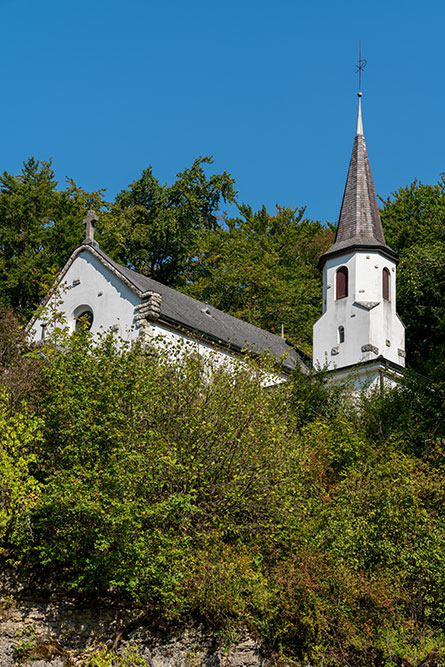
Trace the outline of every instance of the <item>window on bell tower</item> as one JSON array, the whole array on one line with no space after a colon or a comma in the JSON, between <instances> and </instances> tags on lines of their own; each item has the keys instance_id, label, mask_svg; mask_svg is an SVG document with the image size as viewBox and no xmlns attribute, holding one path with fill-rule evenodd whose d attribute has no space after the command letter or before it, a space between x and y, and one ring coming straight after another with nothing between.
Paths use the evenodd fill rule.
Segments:
<instances>
[{"instance_id":1,"label":"window on bell tower","mask_svg":"<svg viewBox=\"0 0 445 667\"><path fill-rule=\"evenodd\" d=\"M338 342L339 344L344 343L345 339L345 331L343 326L339 326L338 329Z\"/></svg>"},{"instance_id":2,"label":"window on bell tower","mask_svg":"<svg viewBox=\"0 0 445 667\"><path fill-rule=\"evenodd\" d=\"M389 300L390 298L390 274L389 270L385 267L382 272L382 295L384 300Z\"/></svg>"},{"instance_id":3,"label":"window on bell tower","mask_svg":"<svg viewBox=\"0 0 445 667\"><path fill-rule=\"evenodd\" d=\"M348 270L346 266L342 266L337 270L336 275L336 298L337 300L348 297Z\"/></svg>"}]
</instances>

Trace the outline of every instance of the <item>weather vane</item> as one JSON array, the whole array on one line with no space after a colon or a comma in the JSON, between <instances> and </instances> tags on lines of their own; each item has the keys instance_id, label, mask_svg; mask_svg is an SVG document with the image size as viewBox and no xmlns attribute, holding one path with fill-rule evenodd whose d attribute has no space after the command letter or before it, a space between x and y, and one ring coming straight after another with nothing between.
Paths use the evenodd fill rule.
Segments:
<instances>
[{"instance_id":1,"label":"weather vane","mask_svg":"<svg viewBox=\"0 0 445 667\"><path fill-rule=\"evenodd\" d=\"M361 41L360 39L359 46L359 58L358 62L356 66L356 73L358 73L359 77L359 82L358 95L360 96L362 95L361 90L361 75L362 73L365 69L367 65L367 60L361 58Z\"/></svg>"}]
</instances>

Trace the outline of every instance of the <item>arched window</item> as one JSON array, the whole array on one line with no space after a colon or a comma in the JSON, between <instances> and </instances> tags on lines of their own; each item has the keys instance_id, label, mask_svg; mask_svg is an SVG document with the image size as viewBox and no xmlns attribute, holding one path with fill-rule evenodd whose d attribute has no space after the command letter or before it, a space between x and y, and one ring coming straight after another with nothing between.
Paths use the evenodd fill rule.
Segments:
<instances>
[{"instance_id":1,"label":"arched window","mask_svg":"<svg viewBox=\"0 0 445 667\"><path fill-rule=\"evenodd\" d=\"M80 312L75 318L75 329L77 330L83 327L89 330L93 324L94 316L91 310L85 309Z\"/></svg>"},{"instance_id":2,"label":"arched window","mask_svg":"<svg viewBox=\"0 0 445 667\"><path fill-rule=\"evenodd\" d=\"M348 296L348 271L347 267L343 266L337 270L336 277L336 300L344 298Z\"/></svg>"},{"instance_id":3,"label":"arched window","mask_svg":"<svg viewBox=\"0 0 445 667\"><path fill-rule=\"evenodd\" d=\"M338 342L339 344L344 343L345 339L345 331L343 326L339 326L338 329Z\"/></svg>"},{"instance_id":4,"label":"arched window","mask_svg":"<svg viewBox=\"0 0 445 667\"><path fill-rule=\"evenodd\" d=\"M382 272L382 291L383 299L385 300L389 300L390 298L390 274L389 270L385 267Z\"/></svg>"}]
</instances>

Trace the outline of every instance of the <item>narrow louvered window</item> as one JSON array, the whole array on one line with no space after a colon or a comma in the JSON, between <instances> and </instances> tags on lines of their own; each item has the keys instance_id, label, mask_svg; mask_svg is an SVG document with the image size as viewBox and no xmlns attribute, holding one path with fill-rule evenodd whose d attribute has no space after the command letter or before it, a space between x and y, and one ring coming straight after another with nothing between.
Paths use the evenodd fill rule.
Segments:
<instances>
[{"instance_id":1,"label":"narrow louvered window","mask_svg":"<svg viewBox=\"0 0 445 667\"><path fill-rule=\"evenodd\" d=\"M382 272L382 291L383 299L385 300L389 300L390 298L390 273L388 269L384 268Z\"/></svg>"},{"instance_id":2,"label":"narrow louvered window","mask_svg":"<svg viewBox=\"0 0 445 667\"><path fill-rule=\"evenodd\" d=\"M348 296L348 271L347 267L343 266L338 269L336 275L336 300L344 298Z\"/></svg>"},{"instance_id":3,"label":"narrow louvered window","mask_svg":"<svg viewBox=\"0 0 445 667\"><path fill-rule=\"evenodd\" d=\"M342 326L338 327L338 343L344 343L345 339L345 333L344 328L345 327Z\"/></svg>"}]
</instances>

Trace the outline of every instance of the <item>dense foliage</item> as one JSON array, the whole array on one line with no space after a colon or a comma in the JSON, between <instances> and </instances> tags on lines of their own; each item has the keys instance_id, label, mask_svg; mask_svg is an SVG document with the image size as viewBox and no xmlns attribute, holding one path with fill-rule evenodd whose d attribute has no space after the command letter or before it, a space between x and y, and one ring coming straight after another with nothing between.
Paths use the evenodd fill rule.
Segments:
<instances>
[{"instance_id":1,"label":"dense foliage","mask_svg":"<svg viewBox=\"0 0 445 667\"><path fill-rule=\"evenodd\" d=\"M159 352L121 348L108 336L92 347L87 332L81 330L61 344L46 347L44 356L22 355L22 363L29 366L28 400L34 411L7 399L13 392L8 371L11 357L3 356L0 461L5 481L2 490L7 509L0 517L3 557L34 579L58 582L85 595L115 595L141 605L150 621L165 626L202 620L226 635L240 625L261 636L271 651L297 663L308 660L314 664L397 665L404 658L423 657L444 641L441 632L445 619L444 476L442 394L413 380L399 391L363 399L360 411L348 404L347 393L329 388L323 375L299 376L275 390L265 389L252 378L265 370L254 364L228 372L215 372L211 380L199 360L179 354L175 366ZM10 327L3 329L4 347L13 339ZM428 411L418 409L427 400Z\"/></svg>"},{"instance_id":2,"label":"dense foliage","mask_svg":"<svg viewBox=\"0 0 445 667\"><path fill-rule=\"evenodd\" d=\"M188 270L188 293L221 309L267 330L280 334L282 324L286 336L307 353L311 352L313 322L320 316L321 307L320 273L316 267L319 257L333 240L333 231L304 217L305 208L287 209L278 207L274 215L270 215L265 208L255 213L247 205L239 206L240 218L225 220L226 226L201 234L200 251Z\"/></svg>"},{"instance_id":3,"label":"dense foliage","mask_svg":"<svg viewBox=\"0 0 445 667\"><path fill-rule=\"evenodd\" d=\"M251 380L265 371L256 364L210 377L199 361L179 353L175 366L159 352L129 349L106 337L92 347L86 330L41 349L29 350L19 322L27 318L84 233L81 220L90 206L102 212L97 233L102 247L117 260L177 287L230 313L277 333L283 323L286 337L309 353L312 325L321 310L321 279L315 267L319 256L332 242L333 230L304 217L304 208L252 211L248 205L239 206L239 218L217 217L222 202L235 202L234 182L228 174L206 176L207 158L199 158L171 186L161 185L149 169L111 204L104 201L102 192L86 194L71 181L59 191L50 164L28 159L20 175L0 177L0 304L5 308L0 315L0 559L35 580L58 583L79 594L117 596L142 607L149 621L165 626L203 621L227 636L240 625L261 637L272 654L297 664L370 666L417 665L428 655L438 657L445 644L444 421L444 263L445 183L429 186L415 182L383 202L382 218L388 243L400 253L398 276L398 310L407 327L408 362L423 375L407 374L403 387L350 402L349 392L328 386L324 373L299 376L272 391ZM96 664L113 664L113 655L105 650Z\"/></svg>"},{"instance_id":4,"label":"dense foliage","mask_svg":"<svg viewBox=\"0 0 445 667\"><path fill-rule=\"evenodd\" d=\"M401 188L385 201L381 212L387 243L399 253L400 263L398 270L397 289L398 310L406 326L406 337L408 356L411 365L426 374L445 377L445 195L445 181L443 177L437 185L426 185L416 181L405 188Z\"/></svg>"},{"instance_id":5,"label":"dense foliage","mask_svg":"<svg viewBox=\"0 0 445 667\"><path fill-rule=\"evenodd\" d=\"M50 162L39 162L30 157L24 164L21 174L14 176L6 172L0 176L0 305L11 306L25 318L29 318L73 250L84 237L82 218L90 206L99 209L103 206L101 192L87 194L70 179L65 190L58 190Z\"/></svg>"},{"instance_id":6,"label":"dense foliage","mask_svg":"<svg viewBox=\"0 0 445 667\"><path fill-rule=\"evenodd\" d=\"M117 260L168 285L178 286L184 283L184 272L192 256L199 252L199 231L214 230L219 226L217 212L221 202L233 203L235 199L234 181L227 173L205 176L204 165L213 163L209 157L197 158L191 167L178 174L178 180L170 186L160 184L153 174L151 167L143 171L140 178L118 194L109 214L104 217L104 245Z\"/></svg>"}]
</instances>

